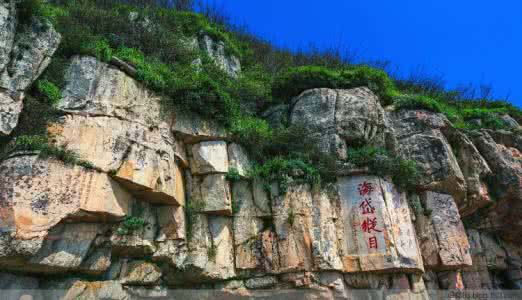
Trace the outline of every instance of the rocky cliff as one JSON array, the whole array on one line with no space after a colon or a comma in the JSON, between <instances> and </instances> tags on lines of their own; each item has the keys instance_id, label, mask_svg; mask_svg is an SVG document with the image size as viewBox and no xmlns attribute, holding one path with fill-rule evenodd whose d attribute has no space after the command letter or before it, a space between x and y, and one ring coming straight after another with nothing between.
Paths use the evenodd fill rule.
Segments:
<instances>
[{"instance_id":1,"label":"rocky cliff","mask_svg":"<svg viewBox=\"0 0 522 300\"><path fill-rule=\"evenodd\" d=\"M122 299L165 298L191 290L187 297L208 298L223 295L334 298L354 298L361 289L385 292L388 298L428 299L436 290L521 289L522 285L521 259L522 255L522 137L513 131L483 129L469 134L458 129L442 114L420 109L398 109L380 104L379 96L364 86L351 89L307 89L288 104L273 108L264 114L273 124L303 124L316 139L320 150L345 161L350 143L361 140L396 151L399 157L417 162L421 176L413 192L402 189L388 177L372 175L367 170L347 165L337 171L335 182L316 184L287 178L285 186L249 176L254 160L215 120L202 118L185 111L165 115L161 110L160 97L136 80L133 67L115 58L108 64L88 55L70 58L60 99L56 107L61 116L46 124L50 144L75 152L84 164L69 164L54 156L41 156L38 151L11 151L0 160L0 288L14 298L26 293L19 289L33 289L35 299L43 298L46 290L63 290L66 299ZM33 23L29 32L17 33L13 1L0 2L0 134L9 135L17 126L27 91L45 69L60 41L60 35L49 24ZM198 43L233 78L242 71L238 59L225 53L223 44L204 36ZM521 127L506 114L514 128Z\"/></svg>"}]
</instances>

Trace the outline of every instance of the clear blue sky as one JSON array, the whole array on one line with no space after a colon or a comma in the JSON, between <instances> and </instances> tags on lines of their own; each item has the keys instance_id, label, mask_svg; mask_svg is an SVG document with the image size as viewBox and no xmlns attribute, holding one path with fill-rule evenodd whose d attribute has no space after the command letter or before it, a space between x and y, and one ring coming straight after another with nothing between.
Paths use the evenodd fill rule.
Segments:
<instances>
[{"instance_id":1,"label":"clear blue sky","mask_svg":"<svg viewBox=\"0 0 522 300\"><path fill-rule=\"evenodd\" d=\"M492 84L496 97L504 97L509 94L509 100L522 108L522 0L378 0L214 0L219 5L223 5L235 23L246 25L251 32L276 44L294 49L305 48L312 42L319 48L335 46L340 43L355 52L361 60L389 60L405 75L420 68L433 75L443 75L448 87L452 88L462 84Z\"/></svg>"}]
</instances>

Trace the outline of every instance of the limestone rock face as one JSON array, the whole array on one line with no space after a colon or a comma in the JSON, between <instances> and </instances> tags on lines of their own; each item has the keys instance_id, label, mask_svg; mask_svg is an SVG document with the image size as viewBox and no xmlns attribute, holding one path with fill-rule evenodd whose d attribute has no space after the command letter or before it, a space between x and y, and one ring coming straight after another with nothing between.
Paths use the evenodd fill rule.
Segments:
<instances>
[{"instance_id":1,"label":"limestone rock face","mask_svg":"<svg viewBox=\"0 0 522 300\"><path fill-rule=\"evenodd\" d=\"M62 224L53 228L37 250L32 256L24 256L23 253L11 253L12 255L5 257L0 257L0 265L7 269L14 271L21 269L35 273L55 273L59 274L65 271L75 271L93 275L98 275L102 274L109 268L111 261L111 253L101 248L95 251L93 249L95 241L98 235L103 234L104 226L100 224L77 223L79 224Z\"/></svg>"},{"instance_id":2,"label":"limestone rock face","mask_svg":"<svg viewBox=\"0 0 522 300\"><path fill-rule=\"evenodd\" d=\"M229 219L222 217L208 217L202 214L194 214L191 218L191 236L189 239L189 252L181 268L175 266L171 266L172 270L167 271L166 281L172 285L181 285L191 283L226 280L235 276L234 259L234 252L232 230L232 225Z\"/></svg>"},{"instance_id":3,"label":"limestone rock face","mask_svg":"<svg viewBox=\"0 0 522 300\"><path fill-rule=\"evenodd\" d=\"M17 1L3 1L0 5L0 125L0 136L10 134L14 129L18 123L18 119L23 106L23 94L45 69L48 65L61 40L60 34L55 30L51 24L33 20L31 26L24 32L16 32L18 20L16 14Z\"/></svg>"},{"instance_id":4,"label":"limestone rock face","mask_svg":"<svg viewBox=\"0 0 522 300\"><path fill-rule=\"evenodd\" d=\"M48 160L39 159L33 155L22 155L13 157L2 162L0 172L0 198L2 217L1 223L3 231L12 232L17 238L26 239L45 237L50 229L65 218L90 221L119 220L127 214L132 198L129 193L122 188L106 174L90 170L77 166L67 166L57 160Z\"/></svg>"},{"instance_id":5,"label":"limestone rock face","mask_svg":"<svg viewBox=\"0 0 522 300\"><path fill-rule=\"evenodd\" d=\"M419 215L417 220L416 225L425 266L431 269L456 269L471 265L470 247L467 236L455 203L450 195L436 193L434 192L425 192L421 198L422 204L425 209L425 214Z\"/></svg>"},{"instance_id":6,"label":"limestone rock face","mask_svg":"<svg viewBox=\"0 0 522 300\"><path fill-rule=\"evenodd\" d=\"M230 76L236 78L238 77L241 71L241 66L240 62L238 58L232 55L228 55L225 50L225 46L223 42L218 41L214 41L209 35L203 35L200 40L200 48L206 52L214 61L218 66Z\"/></svg>"},{"instance_id":7,"label":"limestone rock face","mask_svg":"<svg viewBox=\"0 0 522 300\"><path fill-rule=\"evenodd\" d=\"M227 144L222 141L210 141L208 142L202 142L193 146L192 147L192 157L193 161L191 165L193 174L199 174L197 175L212 173L224 173L228 172L229 163L228 160Z\"/></svg>"},{"instance_id":8,"label":"limestone rock face","mask_svg":"<svg viewBox=\"0 0 522 300\"><path fill-rule=\"evenodd\" d=\"M0 135L7 135L12 132L18 123L18 119L23 107L23 94L9 93L5 91L0 91Z\"/></svg>"},{"instance_id":9,"label":"limestone rock face","mask_svg":"<svg viewBox=\"0 0 522 300\"><path fill-rule=\"evenodd\" d=\"M388 114L393 126L398 145L398 149L399 155L406 159L410 159L416 161L421 170L421 184L424 189L433 190L445 193L451 194L458 203L464 203L466 195L466 182L463 175L456 158L448 141L442 131L446 131L451 125L444 115L421 110L402 110Z\"/></svg>"},{"instance_id":10,"label":"limestone rock face","mask_svg":"<svg viewBox=\"0 0 522 300\"><path fill-rule=\"evenodd\" d=\"M346 158L347 142L354 141L363 141L376 145L383 145L385 141L385 133L387 126L384 111L379 102L377 96L367 88L357 88L348 90L316 89L306 91L294 99L294 103L290 118L291 124L304 126L309 131L310 135L318 140L318 148L324 152L337 154L341 158Z\"/></svg>"},{"instance_id":11,"label":"limestone rock face","mask_svg":"<svg viewBox=\"0 0 522 300\"><path fill-rule=\"evenodd\" d=\"M4 1L0 4L0 70L3 70L9 62L15 36L16 24L13 19L16 14L16 8L14 0Z\"/></svg>"},{"instance_id":12,"label":"limestone rock face","mask_svg":"<svg viewBox=\"0 0 522 300\"><path fill-rule=\"evenodd\" d=\"M137 72L116 59L104 64L91 57L72 57L58 109L62 116L46 125L50 144L76 153L80 159L91 164L67 165L52 157L38 156L38 152L14 152L0 160L0 288L20 289L17 279L28 287L68 289L64 299L90 299L183 298L182 290L191 289L191 297L210 299L232 296L253 297L279 296L302 299L356 299L367 296L368 288L384 299L428 299L428 289L522 289L522 250L520 236L522 209L522 137L516 133L519 125L508 116L502 117L514 132L501 130L462 131L455 127L441 114L420 110L396 110L391 105L383 109L377 96L366 87L342 90L321 88L305 91L286 105L269 108L264 114L275 127L293 125L305 127L319 149L346 163L347 147L361 143L386 148L389 152L417 162L421 169L421 183L406 193L388 179L367 174L367 169L352 170L347 163L334 182L318 184L290 176L275 181L271 178L249 178L254 164L246 150L220 125L182 110L168 115L161 113L160 98L131 77ZM28 32L27 38L43 49L21 50L10 19L15 1L0 2L0 86L0 131L4 134L12 130L22 109L23 91L38 77L57 43L53 30ZM226 52L223 44L204 36L199 44L231 77L239 77L240 63ZM130 19L149 29L156 26L132 13ZM24 62L11 62L17 52ZM229 175L236 169L240 177Z\"/></svg>"},{"instance_id":13,"label":"limestone rock face","mask_svg":"<svg viewBox=\"0 0 522 300\"><path fill-rule=\"evenodd\" d=\"M106 172L113 172L115 178L135 195L147 201L171 204L184 205L185 197L183 179L178 164L187 164L184 145L175 140L167 121L160 117L158 98L124 73L98 61L90 57L74 57L66 75L67 82L59 108L68 113L57 122L50 125L48 129L55 143L79 154L82 159L92 162L95 166ZM92 141L86 144L86 140Z\"/></svg>"},{"instance_id":14,"label":"limestone rock face","mask_svg":"<svg viewBox=\"0 0 522 300\"><path fill-rule=\"evenodd\" d=\"M134 261L125 267L125 272L122 276L121 280L122 284L131 285L153 285L158 284L162 274L160 268L154 264L143 261Z\"/></svg>"},{"instance_id":15,"label":"limestone rock face","mask_svg":"<svg viewBox=\"0 0 522 300\"><path fill-rule=\"evenodd\" d=\"M486 181L492 174L490 167L469 138L464 134L460 132L451 130L451 133L446 134L455 154L457 161L466 181L467 189L467 194L465 198L465 202L459 202L457 203L461 216L465 216L473 213L478 209L491 204L491 200Z\"/></svg>"},{"instance_id":16,"label":"limestone rock face","mask_svg":"<svg viewBox=\"0 0 522 300\"><path fill-rule=\"evenodd\" d=\"M401 269L405 271L423 271L423 264L415 234L415 229L412 223L406 195L401 193L390 183L377 177L367 176L352 176L338 179L338 187L341 200L341 211L344 218L345 250L343 258L344 272L355 272L394 269Z\"/></svg>"},{"instance_id":17,"label":"limestone rock face","mask_svg":"<svg viewBox=\"0 0 522 300\"><path fill-rule=\"evenodd\" d=\"M160 114L160 105L159 98L123 72L105 63L99 62L93 57L83 57L77 56L72 59L65 76L66 85L62 93L62 98L58 105L59 109L67 112L93 116L110 116L140 124L150 127L159 126L162 121Z\"/></svg>"},{"instance_id":18,"label":"limestone rock face","mask_svg":"<svg viewBox=\"0 0 522 300\"><path fill-rule=\"evenodd\" d=\"M489 213L487 227L492 227L501 231L504 238L515 241L520 241L519 231L522 227L522 180L522 168L520 163L522 158L520 151L521 148L516 139L512 139L507 136L491 133L487 131L483 131L474 137L474 142L480 152L487 162L493 172L494 195L497 200L495 207Z\"/></svg>"}]
</instances>

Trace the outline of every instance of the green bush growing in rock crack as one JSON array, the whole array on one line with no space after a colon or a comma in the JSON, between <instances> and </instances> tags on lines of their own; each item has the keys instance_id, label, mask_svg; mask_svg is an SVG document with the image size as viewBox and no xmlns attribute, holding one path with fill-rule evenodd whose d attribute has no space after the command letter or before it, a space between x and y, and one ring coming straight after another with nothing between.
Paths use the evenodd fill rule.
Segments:
<instances>
[{"instance_id":1,"label":"green bush growing in rock crack","mask_svg":"<svg viewBox=\"0 0 522 300\"><path fill-rule=\"evenodd\" d=\"M44 79L45 80L39 80L36 85L39 93L48 100L49 104L53 105L53 106L57 104L60 100L62 95L60 89L53 83L49 81Z\"/></svg>"},{"instance_id":2,"label":"green bush growing in rock crack","mask_svg":"<svg viewBox=\"0 0 522 300\"><path fill-rule=\"evenodd\" d=\"M121 236L128 235L137 230L138 230L142 229L145 225L146 222L142 217L128 216L120 223L120 225L116 231L117 234Z\"/></svg>"},{"instance_id":3,"label":"green bush growing in rock crack","mask_svg":"<svg viewBox=\"0 0 522 300\"><path fill-rule=\"evenodd\" d=\"M411 160L405 160L395 156L391 155L384 149L366 145L365 146L354 148L349 148L347 152L348 161L358 167L368 167L370 174L383 177L390 176L395 184L400 187L410 190L414 190L419 179L419 173L417 163Z\"/></svg>"}]
</instances>

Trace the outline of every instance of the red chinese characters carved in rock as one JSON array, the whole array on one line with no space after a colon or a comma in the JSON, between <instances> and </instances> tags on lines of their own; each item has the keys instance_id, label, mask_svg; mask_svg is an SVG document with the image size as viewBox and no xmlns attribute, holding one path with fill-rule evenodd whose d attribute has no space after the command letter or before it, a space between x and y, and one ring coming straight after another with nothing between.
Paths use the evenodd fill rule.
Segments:
<instances>
[{"instance_id":1,"label":"red chinese characters carved in rock","mask_svg":"<svg viewBox=\"0 0 522 300\"><path fill-rule=\"evenodd\" d=\"M370 194L370 193L374 191L374 187L373 187L372 183L365 181L364 182L358 185L358 191L361 196L365 196Z\"/></svg>"},{"instance_id":2,"label":"red chinese characters carved in rock","mask_svg":"<svg viewBox=\"0 0 522 300\"><path fill-rule=\"evenodd\" d=\"M377 237L373 236L368 239L369 245L368 245L370 249L378 249Z\"/></svg>"},{"instance_id":3,"label":"red chinese characters carved in rock","mask_svg":"<svg viewBox=\"0 0 522 300\"><path fill-rule=\"evenodd\" d=\"M367 198L369 199L364 199L364 201L358 206L361 208L363 216L364 215L369 214L373 214L375 213L375 209L371 204L371 199Z\"/></svg>"},{"instance_id":4,"label":"red chinese characters carved in rock","mask_svg":"<svg viewBox=\"0 0 522 300\"><path fill-rule=\"evenodd\" d=\"M374 218L367 217L366 220L363 221L361 225L361 229L365 232L370 233L372 233L372 231L378 232L382 232L382 231L376 228L377 224L377 220L376 217L372 217Z\"/></svg>"}]
</instances>

